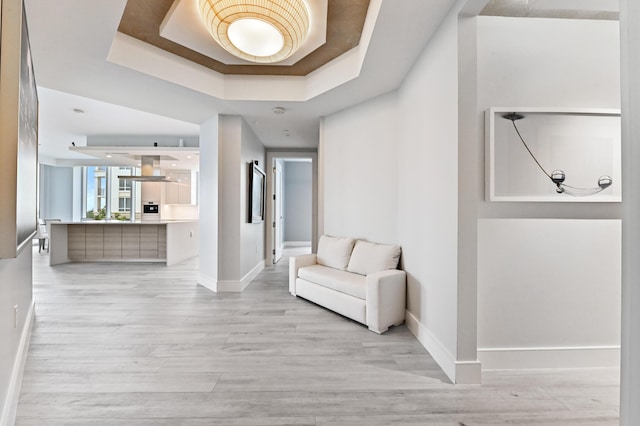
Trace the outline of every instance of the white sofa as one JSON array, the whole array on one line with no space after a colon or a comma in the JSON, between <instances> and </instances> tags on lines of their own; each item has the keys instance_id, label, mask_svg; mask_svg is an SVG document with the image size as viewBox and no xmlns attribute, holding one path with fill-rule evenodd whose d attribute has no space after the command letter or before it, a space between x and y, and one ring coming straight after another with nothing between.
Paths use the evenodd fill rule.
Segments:
<instances>
[{"instance_id":1,"label":"white sofa","mask_svg":"<svg viewBox=\"0 0 640 426\"><path fill-rule=\"evenodd\" d=\"M380 244L349 238L337 238L324 235L320 238L317 254L309 254L290 258L289 273L289 290L292 295L301 297L368 326L369 330L380 334L385 332L391 325L399 325L405 321L406 297L406 272L397 269L401 250L399 246Z\"/></svg>"}]
</instances>

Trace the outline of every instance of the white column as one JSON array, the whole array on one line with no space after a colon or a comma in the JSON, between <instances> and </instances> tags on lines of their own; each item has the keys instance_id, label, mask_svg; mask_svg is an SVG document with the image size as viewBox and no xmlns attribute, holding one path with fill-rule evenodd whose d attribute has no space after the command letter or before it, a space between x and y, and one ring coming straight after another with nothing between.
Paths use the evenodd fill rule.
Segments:
<instances>
[{"instance_id":1,"label":"white column","mask_svg":"<svg viewBox=\"0 0 640 426\"><path fill-rule=\"evenodd\" d=\"M640 348L640 123L640 82L637 78L640 74L640 28L637 24L640 20L640 3L636 0L621 0L620 4L621 44L622 134L623 195L622 256L622 331L621 372L621 401L620 422L621 426L634 426L640 424Z\"/></svg>"},{"instance_id":2,"label":"white column","mask_svg":"<svg viewBox=\"0 0 640 426\"><path fill-rule=\"evenodd\" d=\"M200 202L199 219L199 266L198 283L216 292L218 272L218 117L217 115L200 125L200 173L199 198Z\"/></svg>"}]
</instances>

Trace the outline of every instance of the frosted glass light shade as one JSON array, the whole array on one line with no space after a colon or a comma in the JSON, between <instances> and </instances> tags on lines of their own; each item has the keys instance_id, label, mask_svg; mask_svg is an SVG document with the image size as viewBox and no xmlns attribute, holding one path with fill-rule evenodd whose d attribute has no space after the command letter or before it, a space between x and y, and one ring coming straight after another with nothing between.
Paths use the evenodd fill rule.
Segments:
<instances>
[{"instance_id":1,"label":"frosted glass light shade","mask_svg":"<svg viewBox=\"0 0 640 426\"><path fill-rule=\"evenodd\" d=\"M227 34L233 45L241 51L249 55L260 57L268 57L276 54L284 47L284 38L277 28L270 24L259 19L248 18L246 19L240 19L235 21L229 25Z\"/></svg>"},{"instance_id":2,"label":"frosted glass light shade","mask_svg":"<svg viewBox=\"0 0 640 426\"><path fill-rule=\"evenodd\" d=\"M281 61L293 54L303 43L309 31L309 15L306 5L303 0L198 0L199 12L211 36L227 51L237 57L256 63L273 63Z\"/></svg>"}]
</instances>

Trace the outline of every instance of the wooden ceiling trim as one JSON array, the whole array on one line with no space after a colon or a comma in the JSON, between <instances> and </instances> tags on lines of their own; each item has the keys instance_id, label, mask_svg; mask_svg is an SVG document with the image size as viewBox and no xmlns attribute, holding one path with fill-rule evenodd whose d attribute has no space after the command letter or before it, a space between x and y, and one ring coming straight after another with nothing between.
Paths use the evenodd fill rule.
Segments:
<instances>
[{"instance_id":1,"label":"wooden ceiling trim","mask_svg":"<svg viewBox=\"0 0 640 426\"><path fill-rule=\"evenodd\" d=\"M328 15L326 43L306 56L296 63L289 66L275 65L228 65L160 36L160 25L175 0L128 0L119 26L118 31L223 74L305 76L358 45L360 40L370 0L328 0Z\"/></svg>"}]
</instances>

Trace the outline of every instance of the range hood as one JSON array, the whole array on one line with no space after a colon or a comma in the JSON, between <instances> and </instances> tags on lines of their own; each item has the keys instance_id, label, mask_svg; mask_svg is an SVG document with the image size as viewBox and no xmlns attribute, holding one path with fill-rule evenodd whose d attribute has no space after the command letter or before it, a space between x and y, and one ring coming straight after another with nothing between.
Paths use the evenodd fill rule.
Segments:
<instances>
[{"instance_id":1,"label":"range hood","mask_svg":"<svg viewBox=\"0 0 640 426\"><path fill-rule=\"evenodd\" d=\"M139 158L141 158L141 176L120 175L118 178L132 181L143 182L178 182L165 176L160 175L160 155L144 155Z\"/></svg>"}]
</instances>

